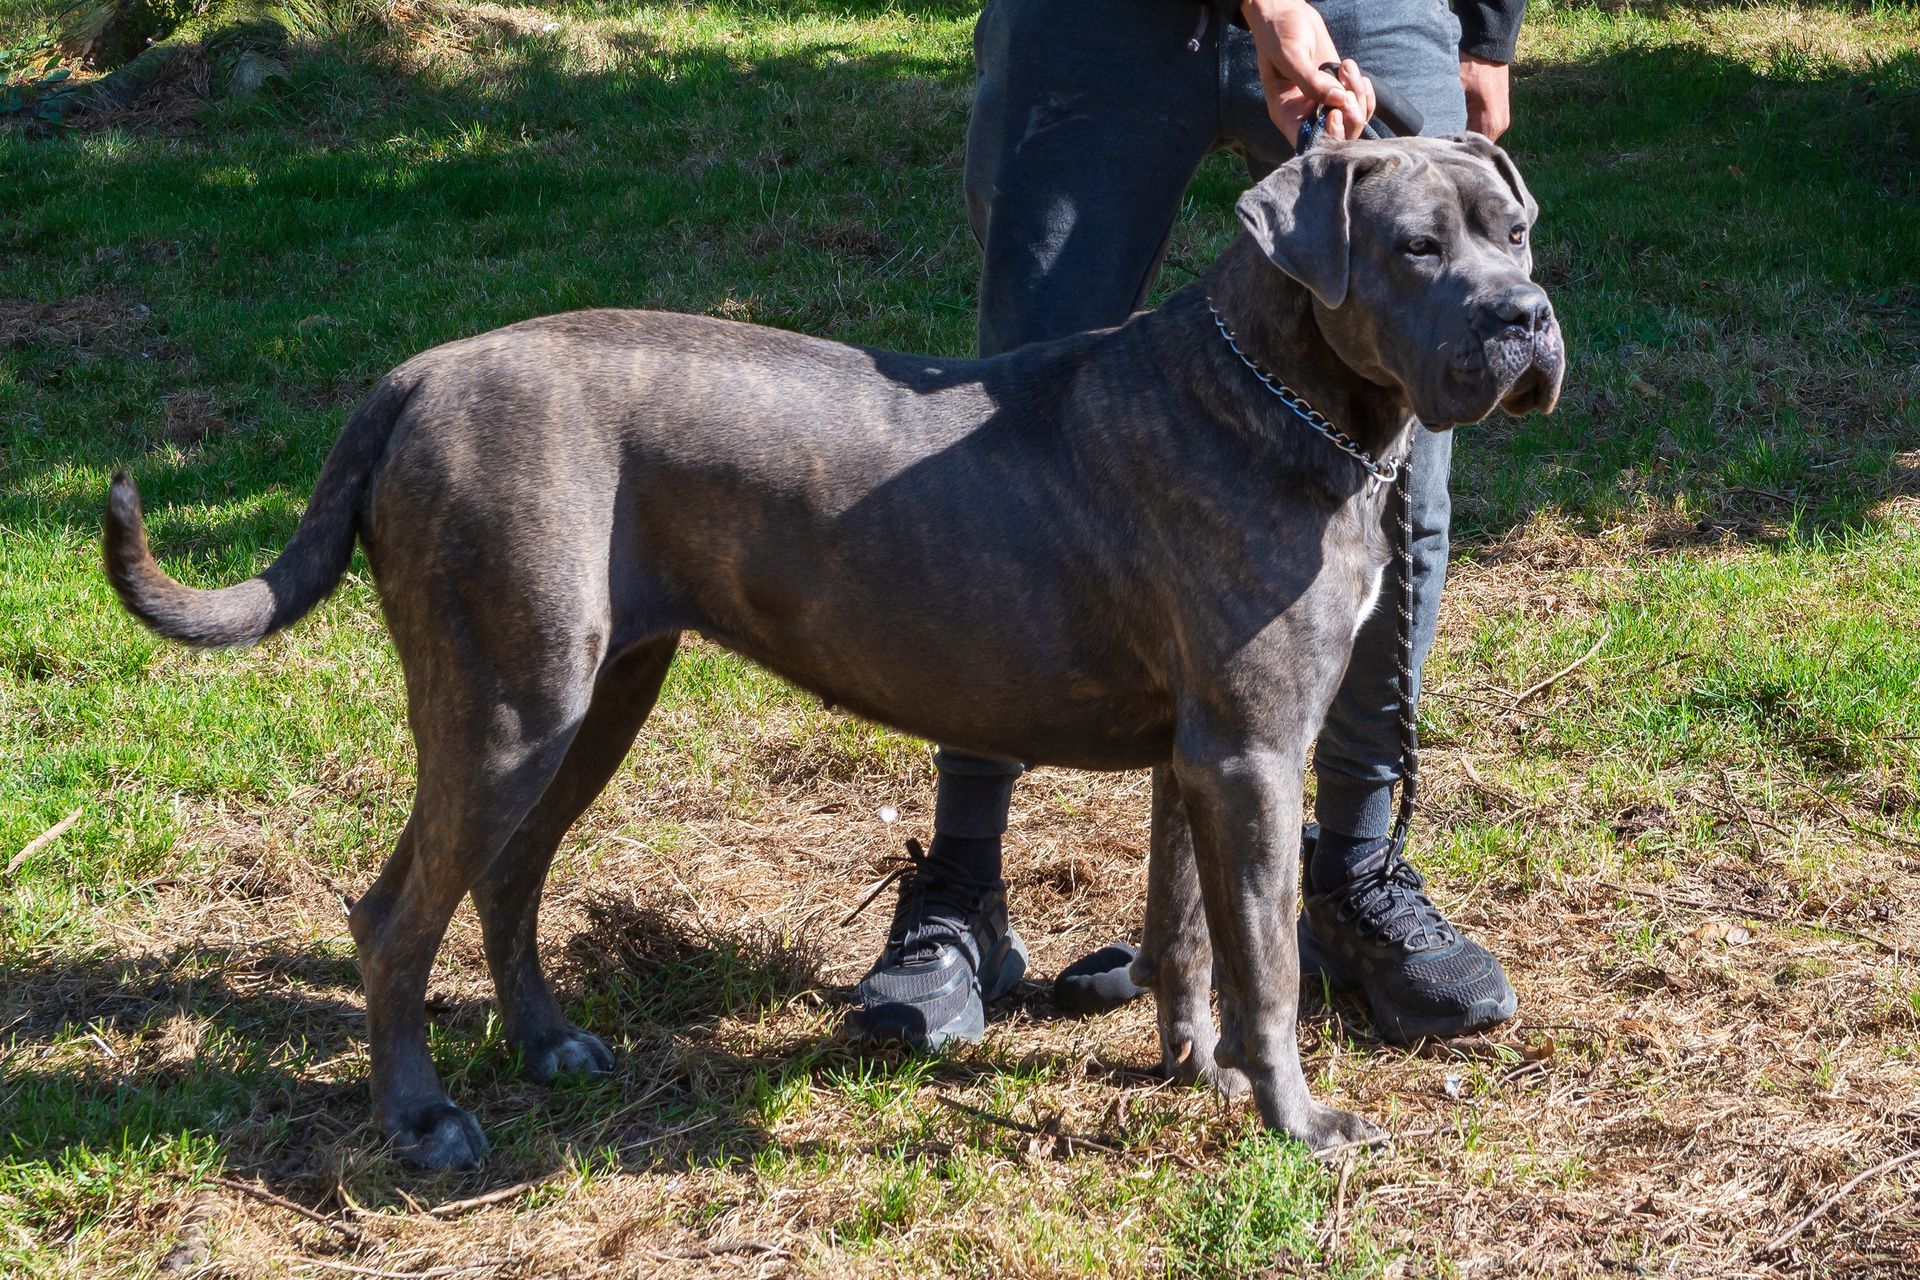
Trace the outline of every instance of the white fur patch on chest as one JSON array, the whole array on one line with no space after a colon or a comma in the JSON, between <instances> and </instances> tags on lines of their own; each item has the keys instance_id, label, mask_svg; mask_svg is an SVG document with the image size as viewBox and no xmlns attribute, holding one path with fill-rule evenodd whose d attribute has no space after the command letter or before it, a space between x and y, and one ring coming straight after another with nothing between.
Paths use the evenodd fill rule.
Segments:
<instances>
[{"instance_id":1,"label":"white fur patch on chest","mask_svg":"<svg viewBox=\"0 0 1920 1280\"><path fill-rule=\"evenodd\" d=\"M1363 592L1361 602L1354 625L1354 634L1357 638L1358 632L1377 607L1384 576L1384 568L1378 567L1369 572L1363 582Z\"/></svg>"}]
</instances>

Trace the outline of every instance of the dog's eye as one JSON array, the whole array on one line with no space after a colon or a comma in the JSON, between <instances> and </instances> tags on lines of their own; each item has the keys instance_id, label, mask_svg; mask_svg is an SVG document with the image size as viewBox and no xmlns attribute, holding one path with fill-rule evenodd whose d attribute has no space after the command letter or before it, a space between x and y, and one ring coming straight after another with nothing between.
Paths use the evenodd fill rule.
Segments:
<instances>
[{"instance_id":1,"label":"dog's eye","mask_svg":"<svg viewBox=\"0 0 1920 1280\"><path fill-rule=\"evenodd\" d=\"M1509 230L1509 242L1517 246L1524 243L1526 239L1527 227L1523 224L1516 224Z\"/></svg>"},{"instance_id":2,"label":"dog's eye","mask_svg":"<svg viewBox=\"0 0 1920 1280\"><path fill-rule=\"evenodd\" d=\"M1436 254L1439 250L1438 242L1434 238L1427 236L1417 236L1407 243L1406 252L1414 256L1430 256Z\"/></svg>"}]
</instances>

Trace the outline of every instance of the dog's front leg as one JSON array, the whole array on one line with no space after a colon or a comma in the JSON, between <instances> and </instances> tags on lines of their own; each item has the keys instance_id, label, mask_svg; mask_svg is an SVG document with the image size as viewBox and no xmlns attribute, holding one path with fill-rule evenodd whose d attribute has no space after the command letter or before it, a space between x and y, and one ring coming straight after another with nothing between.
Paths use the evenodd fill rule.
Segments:
<instances>
[{"instance_id":1,"label":"dog's front leg","mask_svg":"<svg viewBox=\"0 0 1920 1280\"><path fill-rule=\"evenodd\" d=\"M1221 998L1221 1037L1214 1056L1219 1066L1245 1072L1264 1120L1316 1149L1380 1137L1380 1131L1359 1116L1319 1104L1311 1098L1300 1064L1296 1032L1299 972L1296 933L1298 858L1304 748L1271 745L1238 733L1221 733L1183 725L1172 768L1192 833L1194 864L1211 936Z\"/></svg>"},{"instance_id":2,"label":"dog's front leg","mask_svg":"<svg viewBox=\"0 0 1920 1280\"><path fill-rule=\"evenodd\" d=\"M1163 1070L1171 1078L1188 1084L1211 1083L1229 1098L1241 1095L1248 1085L1243 1073L1216 1065L1217 1037L1212 1010L1212 947L1195 863L1191 830L1171 767L1161 766L1153 771L1152 812L1148 886L1142 950L1132 969L1133 981L1154 991Z\"/></svg>"}]
</instances>

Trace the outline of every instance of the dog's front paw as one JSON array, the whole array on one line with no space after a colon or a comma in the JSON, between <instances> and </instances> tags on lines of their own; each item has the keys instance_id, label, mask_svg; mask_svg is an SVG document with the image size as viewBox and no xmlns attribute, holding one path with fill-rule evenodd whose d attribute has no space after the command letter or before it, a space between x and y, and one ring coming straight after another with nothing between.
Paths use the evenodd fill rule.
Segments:
<instances>
[{"instance_id":1,"label":"dog's front paw","mask_svg":"<svg viewBox=\"0 0 1920 1280\"><path fill-rule=\"evenodd\" d=\"M1312 1102L1303 1121L1298 1127L1288 1126L1289 1132L1312 1149L1316 1155L1328 1155L1358 1147L1376 1146L1386 1143L1388 1136L1383 1130L1358 1114Z\"/></svg>"},{"instance_id":2,"label":"dog's front paw","mask_svg":"<svg viewBox=\"0 0 1920 1280\"><path fill-rule=\"evenodd\" d=\"M449 1101L442 1101L413 1109L384 1123L383 1130L393 1152L406 1162L433 1170L468 1170L478 1168L488 1155L489 1145L476 1119Z\"/></svg>"},{"instance_id":3,"label":"dog's front paw","mask_svg":"<svg viewBox=\"0 0 1920 1280\"><path fill-rule=\"evenodd\" d=\"M522 1044L521 1051L526 1072L538 1083L550 1084L563 1078L605 1076L613 1070L614 1062L613 1053L604 1042L590 1033L566 1024L555 1034L536 1044Z\"/></svg>"}]
</instances>

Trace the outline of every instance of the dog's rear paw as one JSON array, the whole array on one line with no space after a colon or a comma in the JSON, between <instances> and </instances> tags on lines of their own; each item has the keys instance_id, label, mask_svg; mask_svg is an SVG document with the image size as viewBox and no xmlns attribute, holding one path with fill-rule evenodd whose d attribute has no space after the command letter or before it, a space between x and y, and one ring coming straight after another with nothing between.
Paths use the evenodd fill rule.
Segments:
<instances>
[{"instance_id":1,"label":"dog's rear paw","mask_svg":"<svg viewBox=\"0 0 1920 1280\"><path fill-rule=\"evenodd\" d=\"M409 1163L433 1170L467 1170L479 1168L487 1156L489 1145L476 1119L450 1102L443 1101L418 1108L383 1126L394 1153Z\"/></svg>"},{"instance_id":2,"label":"dog's rear paw","mask_svg":"<svg viewBox=\"0 0 1920 1280\"><path fill-rule=\"evenodd\" d=\"M1213 1045L1198 1037L1180 1040L1180 1050L1173 1054L1163 1054L1163 1071L1170 1079L1185 1085L1210 1087L1230 1101L1244 1096L1250 1090L1250 1081L1241 1071L1216 1063Z\"/></svg>"},{"instance_id":3,"label":"dog's rear paw","mask_svg":"<svg viewBox=\"0 0 1920 1280\"><path fill-rule=\"evenodd\" d=\"M564 1078L602 1076L610 1073L614 1065L613 1054L607 1045L597 1037L578 1028L566 1025L559 1033L538 1045L522 1046L523 1057L528 1074L538 1083L549 1084Z\"/></svg>"}]
</instances>

